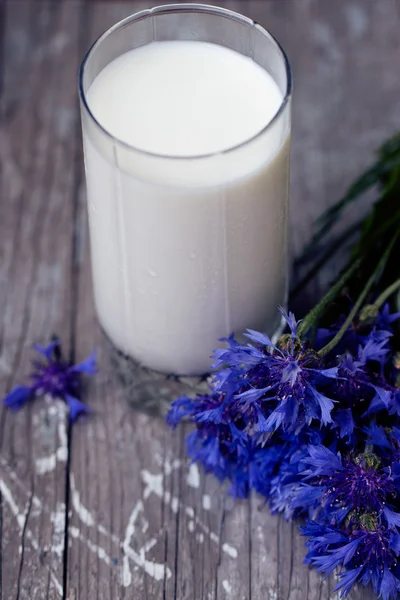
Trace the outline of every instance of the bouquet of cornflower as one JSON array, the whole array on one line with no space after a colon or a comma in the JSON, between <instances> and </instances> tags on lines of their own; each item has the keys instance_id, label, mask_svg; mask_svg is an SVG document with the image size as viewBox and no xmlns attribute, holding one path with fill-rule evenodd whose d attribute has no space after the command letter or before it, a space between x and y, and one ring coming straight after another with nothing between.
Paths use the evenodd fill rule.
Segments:
<instances>
[{"instance_id":1,"label":"bouquet of cornflower","mask_svg":"<svg viewBox=\"0 0 400 600\"><path fill-rule=\"evenodd\" d=\"M400 200L400 135L382 146L377 163L354 184L347 195L325 215L306 255L314 257L314 264L296 291L311 278L339 245L357 231L358 237L350 261L323 299L300 321L280 308L289 330L274 344L266 334L247 330L248 343L239 343L232 334L225 349L216 349L209 392L196 398L182 397L173 403L166 420L174 427L185 418L195 425L187 440L188 455L221 480L229 479L233 496L245 497L253 490L266 497L272 511L282 513L287 518L303 517L307 520L301 528L308 550L306 561L327 576L336 569L339 576L338 589L346 596L355 583L372 584L375 593L385 599L395 598L400 590L400 376L400 336L397 329L400 313L391 308L400 287ZM330 231L346 205L357 200L369 187L379 187L380 195L370 214L345 232L326 249L320 248L321 240Z\"/></svg>"}]
</instances>

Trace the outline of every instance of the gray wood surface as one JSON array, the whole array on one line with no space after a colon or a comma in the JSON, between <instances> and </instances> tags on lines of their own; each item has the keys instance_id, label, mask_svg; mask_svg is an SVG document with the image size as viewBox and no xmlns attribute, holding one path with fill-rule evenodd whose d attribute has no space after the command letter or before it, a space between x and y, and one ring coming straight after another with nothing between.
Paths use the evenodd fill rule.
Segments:
<instances>
[{"instance_id":1,"label":"gray wood surface","mask_svg":"<svg viewBox=\"0 0 400 600\"><path fill-rule=\"evenodd\" d=\"M40 400L15 415L0 409L0 596L2 600L47 599L89 600L129 599L162 600L333 600L334 580L324 582L302 564L305 549L295 526L271 516L259 496L248 502L234 502L213 478L204 476L184 458L184 429L172 434L163 421L132 410L125 390L113 372L93 309L76 79L80 58L98 34L115 21L151 3L60 0L3 0L0 4L1 137L0 256L0 396L23 379L29 368L31 344L58 332L71 358L82 359L97 345L99 349L100 373L90 384L86 398L96 414L68 431L64 405ZM292 165L291 242L293 256L297 255L310 235L315 218L340 195L370 159L375 147L399 126L400 5L397 0L234 0L220 3L247 14L270 29L286 48L293 67L295 82ZM336 272L334 263L310 287L309 294L314 298ZM357 590L351 598L362 597Z\"/></svg>"}]
</instances>

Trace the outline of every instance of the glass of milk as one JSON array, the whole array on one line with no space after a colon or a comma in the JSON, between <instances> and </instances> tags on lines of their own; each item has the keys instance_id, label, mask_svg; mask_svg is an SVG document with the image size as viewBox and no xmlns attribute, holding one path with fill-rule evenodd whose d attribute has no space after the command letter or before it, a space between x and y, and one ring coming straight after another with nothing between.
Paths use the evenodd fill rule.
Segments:
<instances>
[{"instance_id":1,"label":"glass of milk","mask_svg":"<svg viewBox=\"0 0 400 600\"><path fill-rule=\"evenodd\" d=\"M245 17L225 9L197 4L178 4L142 11L113 26L96 41L83 61L79 75L95 305L102 328L115 347L135 365L137 382L151 372L151 381L167 392L164 375L200 376L210 370L212 350L233 332L239 336L249 327L276 337L281 331L281 320L276 307L286 305L288 280L287 223L291 87L290 67L282 48L264 28Z\"/></svg>"}]
</instances>

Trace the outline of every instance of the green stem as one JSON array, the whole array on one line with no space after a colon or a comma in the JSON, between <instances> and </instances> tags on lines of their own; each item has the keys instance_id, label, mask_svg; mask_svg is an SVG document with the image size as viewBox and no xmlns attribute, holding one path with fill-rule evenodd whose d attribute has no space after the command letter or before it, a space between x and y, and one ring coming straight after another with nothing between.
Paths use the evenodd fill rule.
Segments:
<instances>
[{"instance_id":1,"label":"green stem","mask_svg":"<svg viewBox=\"0 0 400 600\"><path fill-rule=\"evenodd\" d=\"M354 318L357 314L375 281L382 271L397 239L400 232L397 232L391 241L385 252L374 271L368 280L363 290L359 296L353 308L350 312L347 318L338 332L331 341L318 352L318 356L322 357L329 353L339 342L351 324Z\"/></svg>"},{"instance_id":2,"label":"green stem","mask_svg":"<svg viewBox=\"0 0 400 600\"><path fill-rule=\"evenodd\" d=\"M374 303L374 307L375 306L379 309L385 302L389 297L399 289L400 289L400 279L399 279L385 289L382 293L377 299Z\"/></svg>"},{"instance_id":3,"label":"green stem","mask_svg":"<svg viewBox=\"0 0 400 600\"><path fill-rule=\"evenodd\" d=\"M321 300L306 316L299 325L297 332L300 338L304 336L308 331L318 320L320 318L327 307L335 298L343 288L345 284L360 265L361 261L358 258L350 267L330 289Z\"/></svg>"}]
</instances>

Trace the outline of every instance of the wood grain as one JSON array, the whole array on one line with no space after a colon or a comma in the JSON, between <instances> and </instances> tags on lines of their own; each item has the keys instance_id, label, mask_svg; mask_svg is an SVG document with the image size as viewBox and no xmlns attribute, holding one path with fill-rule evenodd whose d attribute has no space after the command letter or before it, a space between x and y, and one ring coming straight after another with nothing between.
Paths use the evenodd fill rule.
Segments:
<instances>
[{"instance_id":1,"label":"wood grain","mask_svg":"<svg viewBox=\"0 0 400 600\"><path fill-rule=\"evenodd\" d=\"M0 338L1 350L0 371L2 395L16 383L23 381L28 372L32 342L46 342L53 331L61 335L69 352L72 300L71 242L73 235L73 211L74 177L73 160L78 140L73 133L78 122L74 86L76 73L68 68L60 69L60 61L65 54L74 56L78 48L74 36L77 15L56 4L43 4L35 7L16 2L6 6L4 89L1 108L1 137L2 179L0 240L1 248L1 321ZM2 409L0 426L2 523L2 598L59 598L63 588L64 533L66 518L65 489L68 455L67 420L63 404L39 402L15 415Z\"/></svg>"},{"instance_id":2,"label":"wood grain","mask_svg":"<svg viewBox=\"0 0 400 600\"><path fill-rule=\"evenodd\" d=\"M150 2L109 2L65 0L2 0L0 11L3 26L1 118L0 281L0 390L3 394L28 373L31 342L45 340L54 332L60 333L71 358L82 359L97 345L101 372L88 386L87 401L95 411L94 417L76 424L69 439L64 406L40 401L16 415L2 412L0 423L0 521L1 533L0 596L3 600L28 598L82 600L135 599L156 600L333 600L334 580L323 581L303 565L304 547L295 525L271 516L259 496L248 502L234 502L219 483L188 464L184 453L184 429L172 433L162 421L131 409L128 390L120 383L112 366L109 347L99 329L93 308L76 82L79 60L94 38L114 22L139 9L149 6ZM340 195L369 160L375 147L398 127L400 120L398 65L400 61L399 4L398 0L234 0L220 3L250 16L270 29L287 50L294 71L295 87L293 121L291 243L293 256L297 255L310 235L315 218ZM337 268L336 262L308 289L312 298L321 291ZM356 590L351 598L355 600L362 594Z\"/></svg>"}]
</instances>

